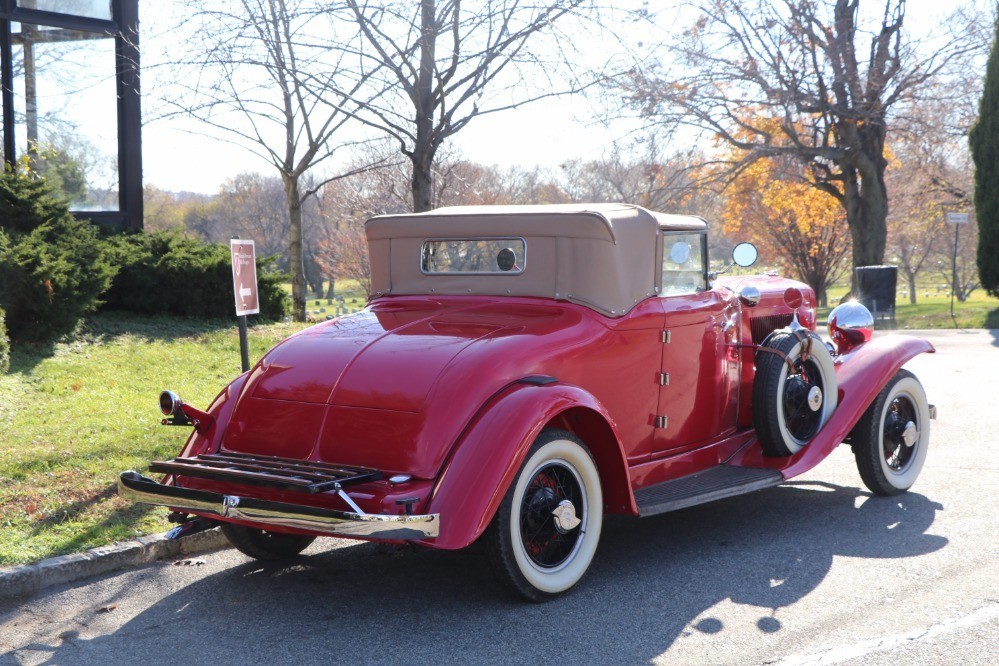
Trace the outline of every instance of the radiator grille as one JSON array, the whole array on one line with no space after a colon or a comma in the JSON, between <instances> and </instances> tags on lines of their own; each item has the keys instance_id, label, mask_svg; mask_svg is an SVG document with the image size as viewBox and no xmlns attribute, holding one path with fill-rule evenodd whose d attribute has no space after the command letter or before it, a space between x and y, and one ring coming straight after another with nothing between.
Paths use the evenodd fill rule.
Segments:
<instances>
[{"instance_id":1,"label":"radiator grille","mask_svg":"<svg viewBox=\"0 0 999 666\"><path fill-rule=\"evenodd\" d=\"M750 321L753 344L759 344L774 330L787 327L792 321L792 313L754 317Z\"/></svg>"}]
</instances>

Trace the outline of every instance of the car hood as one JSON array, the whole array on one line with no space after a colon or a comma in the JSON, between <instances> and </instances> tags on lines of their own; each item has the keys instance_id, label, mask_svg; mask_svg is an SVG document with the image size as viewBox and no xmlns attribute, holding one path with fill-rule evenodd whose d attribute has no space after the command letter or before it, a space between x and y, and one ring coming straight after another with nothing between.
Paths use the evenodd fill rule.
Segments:
<instances>
[{"instance_id":1,"label":"car hood","mask_svg":"<svg viewBox=\"0 0 999 666\"><path fill-rule=\"evenodd\" d=\"M244 452L314 459L433 475L451 443L474 413L496 390L513 380L539 371L536 359L544 355L532 349L549 338L540 334L569 326L580 317L552 305L502 303L480 299L442 301L401 297L377 301L362 312L306 329L276 346L253 368L238 401L224 441L225 448Z\"/></svg>"}]
</instances>

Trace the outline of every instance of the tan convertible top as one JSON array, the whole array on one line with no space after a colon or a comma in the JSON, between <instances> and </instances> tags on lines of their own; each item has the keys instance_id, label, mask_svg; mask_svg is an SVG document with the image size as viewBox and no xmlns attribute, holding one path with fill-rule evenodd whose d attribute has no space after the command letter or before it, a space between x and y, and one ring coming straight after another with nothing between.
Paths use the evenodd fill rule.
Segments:
<instances>
[{"instance_id":1,"label":"tan convertible top","mask_svg":"<svg viewBox=\"0 0 999 666\"><path fill-rule=\"evenodd\" d=\"M419 214L385 215L370 219L365 227L369 248L373 295L398 294L466 294L536 296L577 302L612 317L622 316L638 302L659 292L661 285L662 244L661 231L704 231L708 226L702 218L653 212L637 206L622 204L577 204L541 206L478 206L442 208ZM439 239L511 238L520 236L526 243L527 259L522 273L499 274L495 273L428 274L421 271L421 249L424 241Z\"/></svg>"}]
</instances>

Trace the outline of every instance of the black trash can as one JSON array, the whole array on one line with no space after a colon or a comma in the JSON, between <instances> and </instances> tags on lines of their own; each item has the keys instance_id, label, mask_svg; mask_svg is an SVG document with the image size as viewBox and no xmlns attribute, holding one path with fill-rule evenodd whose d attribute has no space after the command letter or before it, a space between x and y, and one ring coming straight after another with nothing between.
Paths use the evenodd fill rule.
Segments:
<instances>
[{"instance_id":1,"label":"black trash can","mask_svg":"<svg viewBox=\"0 0 999 666\"><path fill-rule=\"evenodd\" d=\"M857 267L855 271L858 291L858 300L870 310L875 319L886 319L894 321L896 301L897 275L897 267L888 265Z\"/></svg>"}]
</instances>

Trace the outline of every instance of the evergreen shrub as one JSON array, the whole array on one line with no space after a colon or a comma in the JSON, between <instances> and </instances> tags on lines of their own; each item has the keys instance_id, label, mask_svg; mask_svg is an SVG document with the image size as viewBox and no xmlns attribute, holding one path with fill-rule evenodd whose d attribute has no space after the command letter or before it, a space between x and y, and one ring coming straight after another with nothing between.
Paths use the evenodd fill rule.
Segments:
<instances>
[{"instance_id":1,"label":"evergreen shrub","mask_svg":"<svg viewBox=\"0 0 999 666\"><path fill-rule=\"evenodd\" d=\"M69 213L68 206L45 181L19 171L7 169L0 177L0 277L0 306L6 310L6 325L11 339L33 342L50 340L73 331L83 317L97 308L101 294L107 289L116 270L110 260L109 246L90 223L76 219Z\"/></svg>"},{"instance_id":2,"label":"evergreen shrub","mask_svg":"<svg viewBox=\"0 0 999 666\"><path fill-rule=\"evenodd\" d=\"M44 221L58 218L68 214L68 205L57 190L47 181L21 167L12 170L8 166L0 177L0 225L10 233L31 232Z\"/></svg>"},{"instance_id":3,"label":"evergreen shrub","mask_svg":"<svg viewBox=\"0 0 999 666\"><path fill-rule=\"evenodd\" d=\"M979 107L979 118L970 132L969 143L976 168L974 200L979 230L979 244L977 250L977 266L982 287L992 296L999 296L999 20L995 25L993 46L986 68L983 92Z\"/></svg>"},{"instance_id":4,"label":"evergreen shrub","mask_svg":"<svg viewBox=\"0 0 999 666\"><path fill-rule=\"evenodd\" d=\"M113 239L115 262L120 268L106 296L105 309L117 309L140 313L203 318L229 318L234 316L234 299L232 289L231 257L228 246L185 238L173 230L122 236ZM275 320L285 315L288 309L288 298L282 284L288 277L269 269L272 261L258 259L257 273L261 320Z\"/></svg>"}]
</instances>

